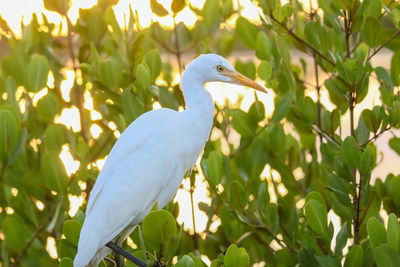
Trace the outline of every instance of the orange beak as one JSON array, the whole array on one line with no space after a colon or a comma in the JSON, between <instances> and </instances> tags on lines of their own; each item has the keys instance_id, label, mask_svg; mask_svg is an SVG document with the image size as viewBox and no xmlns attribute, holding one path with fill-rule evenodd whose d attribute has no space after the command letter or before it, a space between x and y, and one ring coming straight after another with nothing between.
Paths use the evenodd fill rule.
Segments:
<instances>
[{"instance_id":1,"label":"orange beak","mask_svg":"<svg viewBox=\"0 0 400 267\"><path fill-rule=\"evenodd\" d=\"M229 77L233 80L233 83L239 84L245 86L250 87L257 90L262 92L267 93L266 89L262 86L247 77L236 71L230 70L225 70L220 74L222 74Z\"/></svg>"}]
</instances>

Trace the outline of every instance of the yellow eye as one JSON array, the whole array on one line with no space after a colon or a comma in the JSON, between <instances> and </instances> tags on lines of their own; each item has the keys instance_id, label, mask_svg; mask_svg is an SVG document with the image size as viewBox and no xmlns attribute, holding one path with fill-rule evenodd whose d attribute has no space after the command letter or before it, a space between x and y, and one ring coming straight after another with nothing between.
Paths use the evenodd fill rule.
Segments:
<instances>
[{"instance_id":1,"label":"yellow eye","mask_svg":"<svg viewBox=\"0 0 400 267\"><path fill-rule=\"evenodd\" d=\"M221 65L218 65L216 68L218 72L220 72L224 71L225 68Z\"/></svg>"}]
</instances>

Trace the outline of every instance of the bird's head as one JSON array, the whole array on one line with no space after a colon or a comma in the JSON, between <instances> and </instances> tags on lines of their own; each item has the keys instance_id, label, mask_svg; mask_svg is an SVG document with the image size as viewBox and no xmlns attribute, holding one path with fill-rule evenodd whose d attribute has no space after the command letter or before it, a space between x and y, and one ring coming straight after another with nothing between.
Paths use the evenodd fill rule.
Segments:
<instances>
[{"instance_id":1,"label":"bird's head","mask_svg":"<svg viewBox=\"0 0 400 267\"><path fill-rule=\"evenodd\" d=\"M218 55L214 54L203 54L191 62L186 68L189 69L198 73L200 77L203 77L204 81L202 82L210 82L217 81L236 84L245 86L250 87L263 92L267 92L265 88L254 81L243 75L235 70L233 66L224 58Z\"/></svg>"}]
</instances>

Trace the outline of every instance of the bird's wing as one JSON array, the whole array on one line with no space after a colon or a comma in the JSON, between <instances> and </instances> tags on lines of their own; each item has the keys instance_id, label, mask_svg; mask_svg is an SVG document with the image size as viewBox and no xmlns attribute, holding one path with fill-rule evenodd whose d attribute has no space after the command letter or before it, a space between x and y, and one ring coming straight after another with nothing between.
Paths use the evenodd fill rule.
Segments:
<instances>
[{"instance_id":1,"label":"bird's wing","mask_svg":"<svg viewBox=\"0 0 400 267\"><path fill-rule=\"evenodd\" d=\"M180 163L171 158L157 156L156 152L159 148L150 148L151 144L144 146L128 157L123 160L115 170L110 178L105 180L104 184L93 203L91 211L87 216L82 228L76 259L77 266L85 266L92 259L99 249L119 235L126 227L139 223L149 211L153 205L157 202L158 198L166 193L164 189L163 181L178 181L176 188L170 190L175 191L179 186L181 178L183 174L182 168L177 167Z\"/></svg>"},{"instance_id":2,"label":"bird's wing","mask_svg":"<svg viewBox=\"0 0 400 267\"><path fill-rule=\"evenodd\" d=\"M132 123L129 126L122 134L113 147L102 170L101 171L91 192L86 211L86 215L89 214L98 195L107 180L113 180L113 173L123 161L142 147L156 134L160 134L160 131L166 131L161 128L173 126L168 124L178 113L175 111L168 109L158 109L143 114Z\"/></svg>"}]
</instances>

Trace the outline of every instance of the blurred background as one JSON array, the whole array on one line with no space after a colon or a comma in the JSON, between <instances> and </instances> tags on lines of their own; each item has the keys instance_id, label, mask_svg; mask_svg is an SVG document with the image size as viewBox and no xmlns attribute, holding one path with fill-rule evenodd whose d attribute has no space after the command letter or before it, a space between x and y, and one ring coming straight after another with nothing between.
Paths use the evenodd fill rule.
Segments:
<instances>
[{"instance_id":1,"label":"blurred background","mask_svg":"<svg viewBox=\"0 0 400 267\"><path fill-rule=\"evenodd\" d=\"M69 1L47 0L0 0L0 55L2 62L1 90L2 100L16 114L18 123L10 133L16 138L3 160L1 176L6 180L1 195L2 206L0 210L2 220L8 215L19 215L3 225L17 225L15 238L10 237L6 247L4 235L1 231L3 267L19 263L23 266L53 266L63 257L73 258L76 240L68 243L63 225L65 220L73 218L81 222L90 190L107 157L108 152L127 125L145 111L165 107L183 111L184 103L178 86L184 66L201 53L217 53L223 55L242 73L266 86L270 93L262 94L237 86L215 83L205 85L216 102L215 126L205 151L206 157L200 158L193 173L185 178L171 205L167 208L175 216L187 235L182 244L191 243L191 238L204 240L214 234L214 242L200 244L195 240L183 253L208 247L216 253L202 251L199 256L207 264L225 249L223 238L218 236L222 216L213 200L214 196L229 190L219 176L229 176L226 170L230 157L251 162L254 153L246 150L253 130L264 129L273 116L277 100L272 65L260 67L268 59L261 55L257 33L261 29L272 30L260 1L240 0L147 1L143 0L73 0ZM275 50L290 62L290 71L296 74L296 83L301 83L303 95L322 105L329 113L338 108L323 82L332 77L328 69L318 70L314 65L315 57L297 45L275 38ZM231 175L242 175L245 182L253 175L257 176L258 183L266 183L269 202L274 203L288 194L288 186L282 180L282 171L263 162L255 174L244 174L238 162ZM397 133L385 131L376 142L378 162L371 175L371 181L400 171L397 153L390 148L389 140ZM297 16L299 24L325 14L315 1L280 1L282 17L291 4L290 16ZM358 121L362 111L382 104L378 79L370 78L367 94L354 110L354 120ZM392 51L384 48L371 62L372 67L380 66L389 70ZM350 134L349 112L341 113L340 137ZM285 118L279 131L294 136L293 140L301 138ZM257 247L251 254L255 266L265 266L265 258ZM304 178L306 170L295 164L290 166L297 181ZM223 237L232 242L245 239L246 231L239 234L232 230L231 237ZM335 237L339 229L341 221L334 211L328 216L335 225ZM239 127L232 117L242 118L242 113L254 117ZM126 243L132 250L138 249L136 233ZM273 249L283 248L278 239L266 239ZM304 206L304 198L296 198L295 203L299 209ZM250 190L245 197L250 203L255 199ZM213 157L217 157L221 166L211 166ZM218 150L218 156L210 155L211 150ZM321 161L321 154L316 152L315 156ZM216 172L204 174L205 170Z\"/></svg>"}]
</instances>

